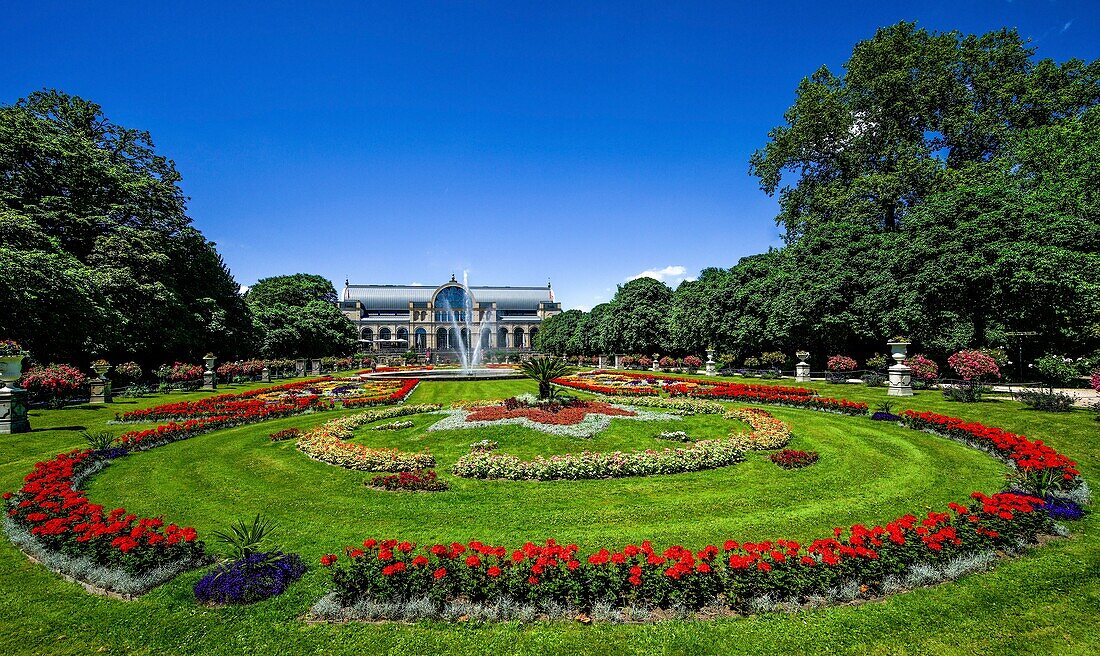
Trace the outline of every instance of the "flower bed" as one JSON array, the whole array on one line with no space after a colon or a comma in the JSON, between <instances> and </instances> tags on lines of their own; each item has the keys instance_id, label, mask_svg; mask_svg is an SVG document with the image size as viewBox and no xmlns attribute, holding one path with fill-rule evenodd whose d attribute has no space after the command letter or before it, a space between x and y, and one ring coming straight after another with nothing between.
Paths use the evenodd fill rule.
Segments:
<instances>
[{"instance_id":1,"label":"flower bed","mask_svg":"<svg viewBox=\"0 0 1100 656\"><path fill-rule=\"evenodd\" d=\"M969 506L951 503L947 512L930 512L923 520L910 514L878 527L856 525L806 545L788 539L741 543L733 540L692 550L676 544L660 551L647 541L615 551L604 550L582 555L576 545L560 545L552 540L541 546L529 542L516 550L476 542L423 546L392 540L365 539L362 547L347 548L343 557L331 553L322 558L322 565L332 568L333 592L331 603L339 611L371 601L399 602L420 599L427 616L441 616L447 601L485 602L502 598L544 609L548 603L588 612L600 604L620 608L639 605L699 609L718 600L726 611L747 612L757 607L762 598L808 601L844 587L853 591L849 598L867 598L950 577L949 568L965 571L959 564L971 560L986 564L996 550L1013 551L1054 529L1038 498L1006 493L988 497L976 492Z\"/></svg>"},{"instance_id":2,"label":"flower bed","mask_svg":"<svg viewBox=\"0 0 1100 656\"><path fill-rule=\"evenodd\" d=\"M278 431L269 435L269 439L272 441L283 441L293 439L297 439L302 435L302 431L300 429L292 427Z\"/></svg>"},{"instance_id":3,"label":"flower bed","mask_svg":"<svg viewBox=\"0 0 1100 656\"><path fill-rule=\"evenodd\" d=\"M432 470L425 471L404 471L394 474L375 476L365 483L369 487L391 491L426 491L431 492L448 490L449 486L445 481L439 479L436 472Z\"/></svg>"},{"instance_id":4,"label":"flower bed","mask_svg":"<svg viewBox=\"0 0 1100 656\"><path fill-rule=\"evenodd\" d=\"M807 467L817 462L819 458L819 453L811 451L803 451L788 449L784 449L771 455L770 460L782 468L787 469L794 469Z\"/></svg>"},{"instance_id":5,"label":"flower bed","mask_svg":"<svg viewBox=\"0 0 1100 656\"><path fill-rule=\"evenodd\" d=\"M518 403L508 404L515 399L508 399L501 405L483 406L468 413L465 422L493 422L510 419L523 418L536 423L551 425L570 425L579 424L589 413L616 417L628 417L637 416L634 411L605 403L580 401L564 406L554 404L532 405Z\"/></svg>"},{"instance_id":6,"label":"flower bed","mask_svg":"<svg viewBox=\"0 0 1100 656\"><path fill-rule=\"evenodd\" d=\"M455 475L471 478L517 480L573 480L670 474L711 469L730 465L743 460L743 451L750 448L770 448L776 442L786 443L790 436L787 426L764 411L747 409L729 412L724 417L746 421L754 430L749 434L732 433L727 439L699 441L686 447L603 453L585 451L577 454L567 454L523 460L513 455L493 453L493 449L480 448L462 456L451 469Z\"/></svg>"},{"instance_id":7,"label":"flower bed","mask_svg":"<svg viewBox=\"0 0 1100 656\"><path fill-rule=\"evenodd\" d=\"M910 428L933 432L995 454L1013 465L1021 474L1030 488L1044 494L1048 489L1065 490L1079 487L1082 483L1076 463L1039 440L1032 441L1025 437L998 428L932 413L907 410L901 413L902 421Z\"/></svg>"},{"instance_id":8,"label":"flower bed","mask_svg":"<svg viewBox=\"0 0 1100 656\"><path fill-rule=\"evenodd\" d=\"M549 434L587 439L607 429L613 418L638 421L677 421L681 417L671 414L640 411L626 406L599 402L574 401L570 405L551 409L545 405L538 407L532 397L526 399L513 398L501 401L458 403L456 408L445 412L448 416L429 427L429 431L473 429L507 425L519 425Z\"/></svg>"},{"instance_id":9,"label":"flower bed","mask_svg":"<svg viewBox=\"0 0 1100 656\"><path fill-rule=\"evenodd\" d=\"M435 459L428 453L408 453L393 449L378 449L345 441L354 434L355 429L373 421L439 410L440 405L418 405L414 406L399 406L370 410L359 414L340 417L307 431L297 442L297 448L312 459L353 470L397 472L435 467Z\"/></svg>"},{"instance_id":10,"label":"flower bed","mask_svg":"<svg viewBox=\"0 0 1100 656\"><path fill-rule=\"evenodd\" d=\"M167 524L160 518L140 518L120 507L107 512L102 505L90 503L84 491L76 489L80 482L110 463L100 452L87 449L62 453L47 461L36 463L35 469L24 477L24 485L16 492L2 494L8 505L7 520L9 537L26 550L64 574L98 587L126 596L139 594L182 571L199 565L204 559L204 547L193 528Z\"/></svg>"},{"instance_id":11,"label":"flower bed","mask_svg":"<svg viewBox=\"0 0 1100 656\"><path fill-rule=\"evenodd\" d=\"M298 554L285 554L279 551L253 553L228 563L217 566L196 583L193 590L197 601L210 604L243 604L256 602L281 594L291 583L300 579L308 568Z\"/></svg>"}]
</instances>

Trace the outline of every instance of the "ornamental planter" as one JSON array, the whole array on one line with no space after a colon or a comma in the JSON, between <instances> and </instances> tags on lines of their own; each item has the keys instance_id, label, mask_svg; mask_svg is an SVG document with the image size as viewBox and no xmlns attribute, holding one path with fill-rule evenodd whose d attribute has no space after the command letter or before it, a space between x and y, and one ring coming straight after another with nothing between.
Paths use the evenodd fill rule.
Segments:
<instances>
[{"instance_id":1,"label":"ornamental planter","mask_svg":"<svg viewBox=\"0 0 1100 656\"><path fill-rule=\"evenodd\" d=\"M810 353L807 351L799 351L795 354L799 361L795 366L795 381L801 383L806 383L810 382L810 366L806 361L810 358Z\"/></svg>"},{"instance_id":2,"label":"ornamental planter","mask_svg":"<svg viewBox=\"0 0 1100 656\"><path fill-rule=\"evenodd\" d=\"M94 362L91 367L97 376L89 380L90 398L89 402L92 404L103 404L110 403L113 397L112 392L112 384L106 375L112 366L108 363L104 362Z\"/></svg>"},{"instance_id":3,"label":"ornamental planter","mask_svg":"<svg viewBox=\"0 0 1100 656\"><path fill-rule=\"evenodd\" d=\"M22 368L23 354L13 356L0 356L0 379L3 383L0 387L0 434L7 434L29 432L30 428L27 412L26 399L26 391L14 385L19 379Z\"/></svg>"},{"instance_id":4,"label":"ornamental planter","mask_svg":"<svg viewBox=\"0 0 1100 656\"><path fill-rule=\"evenodd\" d=\"M217 376L214 367L216 360L215 355L209 354L203 357L206 368L203 374L203 389L210 391L217 389Z\"/></svg>"},{"instance_id":5,"label":"ornamental planter","mask_svg":"<svg viewBox=\"0 0 1100 656\"><path fill-rule=\"evenodd\" d=\"M310 375L316 377L321 375L321 359L313 359L311 362L311 370Z\"/></svg>"},{"instance_id":6,"label":"ornamental planter","mask_svg":"<svg viewBox=\"0 0 1100 656\"><path fill-rule=\"evenodd\" d=\"M889 367L889 384L888 395L904 397L913 395L911 383L911 368L904 364L907 353L909 342L896 341L898 342L888 342L895 364Z\"/></svg>"},{"instance_id":7,"label":"ornamental planter","mask_svg":"<svg viewBox=\"0 0 1100 656\"><path fill-rule=\"evenodd\" d=\"M705 374L708 376L717 376L716 363L714 359L715 351L712 347L706 350L707 357Z\"/></svg>"}]
</instances>

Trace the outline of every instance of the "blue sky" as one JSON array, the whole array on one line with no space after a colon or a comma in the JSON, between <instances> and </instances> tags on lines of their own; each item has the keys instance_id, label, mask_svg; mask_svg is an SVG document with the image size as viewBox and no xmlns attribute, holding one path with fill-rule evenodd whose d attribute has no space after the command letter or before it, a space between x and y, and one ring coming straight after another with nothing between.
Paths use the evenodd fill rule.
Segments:
<instances>
[{"instance_id":1,"label":"blue sky","mask_svg":"<svg viewBox=\"0 0 1100 656\"><path fill-rule=\"evenodd\" d=\"M286 3L224 4L3 2L0 25L0 103L9 103L37 88L53 87L97 101L114 122L151 131L159 150L177 161L195 224L214 242L243 285L266 276L305 270L341 282L437 284L467 270L471 284L544 285L549 277L564 306L588 308L611 297L617 284L647 271L673 285L708 266L732 266L739 258L779 245L775 202L759 190L746 162L790 104L798 81L823 63L838 71L855 42L898 20L914 20L928 29L980 32L1010 25L1032 40L1041 58L1100 58L1100 9L1095 2L991 1L951 2L620 3Z\"/></svg>"}]
</instances>

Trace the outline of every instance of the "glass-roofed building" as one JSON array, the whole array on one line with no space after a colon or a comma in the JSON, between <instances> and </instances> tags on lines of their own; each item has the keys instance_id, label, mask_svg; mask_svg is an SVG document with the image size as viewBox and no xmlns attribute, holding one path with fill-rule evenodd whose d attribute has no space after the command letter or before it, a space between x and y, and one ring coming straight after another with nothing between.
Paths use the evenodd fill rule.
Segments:
<instances>
[{"instance_id":1,"label":"glass-roofed building","mask_svg":"<svg viewBox=\"0 0 1100 656\"><path fill-rule=\"evenodd\" d=\"M452 276L451 280L438 287L406 285L352 285L347 280L339 304L341 310L358 329L360 341L366 350L406 350L447 352L457 349L460 337L466 345L471 343L470 333L481 342L481 349L529 349L543 319L561 311L560 303L555 302L553 290L549 283L545 287L465 286Z\"/></svg>"}]
</instances>

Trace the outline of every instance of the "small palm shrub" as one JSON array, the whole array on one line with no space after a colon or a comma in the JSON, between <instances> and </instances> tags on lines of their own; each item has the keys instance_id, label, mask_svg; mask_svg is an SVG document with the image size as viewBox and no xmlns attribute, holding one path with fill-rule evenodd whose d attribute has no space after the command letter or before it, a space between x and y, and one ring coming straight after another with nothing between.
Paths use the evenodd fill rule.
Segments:
<instances>
[{"instance_id":1,"label":"small palm shrub","mask_svg":"<svg viewBox=\"0 0 1100 656\"><path fill-rule=\"evenodd\" d=\"M538 398L543 399L553 398L554 392L551 384L553 380L569 373L571 369L563 359L555 356L532 358L521 363L523 373L538 383Z\"/></svg>"}]
</instances>

